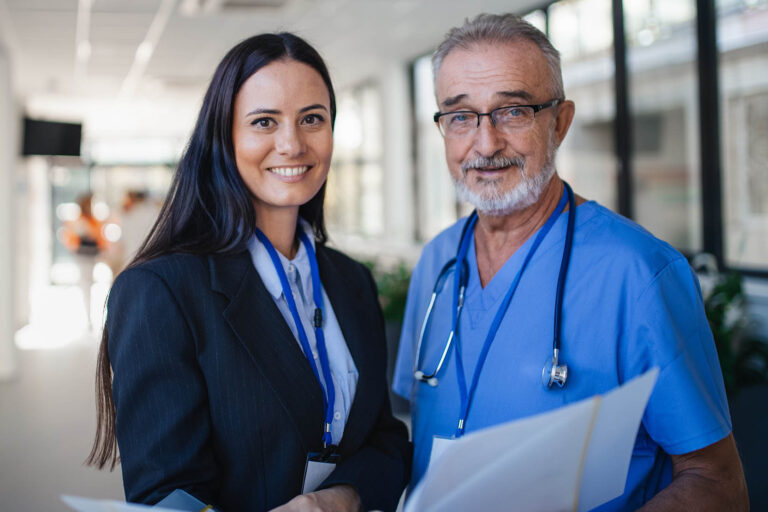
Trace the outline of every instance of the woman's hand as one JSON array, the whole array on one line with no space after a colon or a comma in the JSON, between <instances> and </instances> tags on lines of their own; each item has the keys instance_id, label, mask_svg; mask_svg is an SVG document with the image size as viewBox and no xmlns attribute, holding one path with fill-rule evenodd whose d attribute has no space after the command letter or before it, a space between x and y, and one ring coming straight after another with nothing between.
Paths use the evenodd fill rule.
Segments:
<instances>
[{"instance_id":1,"label":"woman's hand","mask_svg":"<svg viewBox=\"0 0 768 512\"><path fill-rule=\"evenodd\" d=\"M348 485L337 485L329 488L314 492L297 496L287 503L272 510L272 512L360 512L362 504L359 495L353 487Z\"/></svg>"}]
</instances>

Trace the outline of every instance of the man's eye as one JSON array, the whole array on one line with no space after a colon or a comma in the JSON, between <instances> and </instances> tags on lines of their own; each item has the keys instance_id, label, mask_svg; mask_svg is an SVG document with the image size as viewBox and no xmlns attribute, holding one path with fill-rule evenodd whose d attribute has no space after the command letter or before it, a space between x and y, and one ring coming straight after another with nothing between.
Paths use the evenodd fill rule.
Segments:
<instances>
[{"instance_id":1,"label":"man's eye","mask_svg":"<svg viewBox=\"0 0 768 512\"><path fill-rule=\"evenodd\" d=\"M449 122L452 124L462 124L466 123L470 121L471 115L467 113L456 113L449 116Z\"/></svg>"},{"instance_id":2,"label":"man's eye","mask_svg":"<svg viewBox=\"0 0 768 512\"><path fill-rule=\"evenodd\" d=\"M520 117L524 115L524 110L520 108L510 108L506 110L506 116L515 118L516 117Z\"/></svg>"}]
</instances>

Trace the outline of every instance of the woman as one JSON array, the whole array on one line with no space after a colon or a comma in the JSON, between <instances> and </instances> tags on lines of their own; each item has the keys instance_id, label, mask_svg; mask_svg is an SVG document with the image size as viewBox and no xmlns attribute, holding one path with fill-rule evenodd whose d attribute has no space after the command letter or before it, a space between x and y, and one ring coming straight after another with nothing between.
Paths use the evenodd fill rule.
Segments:
<instances>
[{"instance_id":1,"label":"woman","mask_svg":"<svg viewBox=\"0 0 768 512\"><path fill-rule=\"evenodd\" d=\"M293 34L257 35L235 46L219 65L207 91L196 126L156 225L129 268L118 277L111 291L98 368L99 428L89 462L100 467L115 462L118 441L127 501L154 503L178 488L221 510L323 510L394 509L410 472L410 448L405 427L391 415L384 375L385 354L382 319L372 278L363 266L324 245L323 197L331 157L335 99L328 71L315 49Z\"/></svg>"}]
</instances>

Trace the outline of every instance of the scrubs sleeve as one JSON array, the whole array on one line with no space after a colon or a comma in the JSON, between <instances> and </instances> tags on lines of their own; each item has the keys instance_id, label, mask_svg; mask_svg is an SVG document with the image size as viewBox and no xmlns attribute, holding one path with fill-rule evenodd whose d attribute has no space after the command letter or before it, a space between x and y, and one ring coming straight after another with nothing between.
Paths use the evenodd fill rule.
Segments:
<instances>
[{"instance_id":1,"label":"scrubs sleeve","mask_svg":"<svg viewBox=\"0 0 768 512\"><path fill-rule=\"evenodd\" d=\"M423 257L414 268L410 282L405 310L393 380L392 388L395 393L410 401L413 384L413 374L414 354L418 340L420 324L423 319L419 313L421 304L428 300L427 294L431 294L431 289L425 289L423 285L424 278L423 271Z\"/></svg>"},{"instance_id":2,"label":"scrubs sleeve","mask_svg":"<svg viewBox=\"0 0 768 512\"><path fill-rule=\"evenodd\" d=\"M725 437L731 430L730 417L721 372L713 338L705 314L697 278L683 257L671 262L658 272L633 304L628 305L628 328L625 332L620 368L622 382L626 381L654 366L660 367L660 373L643 418L643 424L649 435L667 454L684 454L707 446Z\"/></svg>"}]
</instances>

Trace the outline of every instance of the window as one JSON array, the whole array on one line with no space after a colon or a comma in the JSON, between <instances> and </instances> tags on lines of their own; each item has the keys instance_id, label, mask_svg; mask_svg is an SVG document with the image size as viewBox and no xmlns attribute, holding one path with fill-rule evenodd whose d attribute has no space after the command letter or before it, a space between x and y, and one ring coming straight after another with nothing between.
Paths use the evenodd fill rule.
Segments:
<instances>
[{"instance_id":1,"label":"window","mask_svg":"<svg viewBox=\"0 0 768 512\"><path fill-rule=\"evenodd\" d=\"M433 121L433 115L438 109L435 98L430 54L416 60L413 65L414 107L416 121L416 164L417 234L420 241L427 241L457 220L460 213L453 183L446 165L443 139Z\"/></svg>"},{"instance_id":2,"label":"window","mask_svg":"<svg viewBox=\"0 0 768 512\"><path fill-rule=\"evenodd\" d=\"M337 115L334 133L334 153L326 191L325 212L329 228L347 234L375 237L384 232L382 149L380 93L374 85L364 85L341 93L337 96Z\"/></svg>"},{"instance_id":3,"label":"window","mask_svg":"<svg viewBox=\"0 0 768 512\"><path fill-rule=\"evenodd\" d=\"M723 200L724 256L727 265L745 268L765 268L768 264L768 141L768 43L768 0L721 0L717 2L718 21L717 25L721 105L721 130Z\"/></svg>"},{"instance_id":4,"label":"window","mask_svg":"<svg viewBox=\"0 0 768 512\"><path fill-rule=\"evenodd\" d=\"M617 209L616 158L613 151L614 138L613 123L615 115L615 102L613 73L614 69L611 50L613 42L611 27L611 3L605 0L565 0L551 5L548 10L549 18L550 40L561 53L561 62L566 97L576 103L576 114L568 134L558 153L557 166L560 176L570 183L580 194L613 209Z\"/></svg>"},{"instance_id":5,"label":"window","mask_svg":"<svg viewBox=\"0 0 768 512\"><path fill-rule=\"evenodd\" d=\"M625 0L624 9L629 86L634 207L634 219L660 238L685 251L696 252L702 250L699 145L697 51L695 18L696 10L695 0L660 1L648 0Z\"/></svg>"},{"instance_id":6,"label":"window","mask_svg":"<svg viewBox=\"0 0 768 512\"><path fill-rule=\"evenodd\" d=\"M632 218L658 236L688 254L708 250L729 266L763 275L768 273L768 93L768 0L715 0L717 15L717 57L711 54L714 35L696 9L709 6L695 0L560 0L526 14L524 18L545 32L561 54L566 97L576 102L576 116L557 157L558 172L580 193ZM416 129L416 177L421 241L429 238L464 212L464 205L457 205L445 164L442 143L430 120L435 108L429 57L416 60L413 70ZM719 91L719 125L708 122L699 102L708 101L713 90ZM613 41L614 3L622 4L624 32L622 40ZM719 128L720 163L709 157L713 146L701 140L714 140ZM714 191L703 183L716 183L719 172L721 185ZM617 142L629 140L629 150L617 149ZM718 78L713 81L711 69L717 64Z\"/></svg>"}]
</instances>

